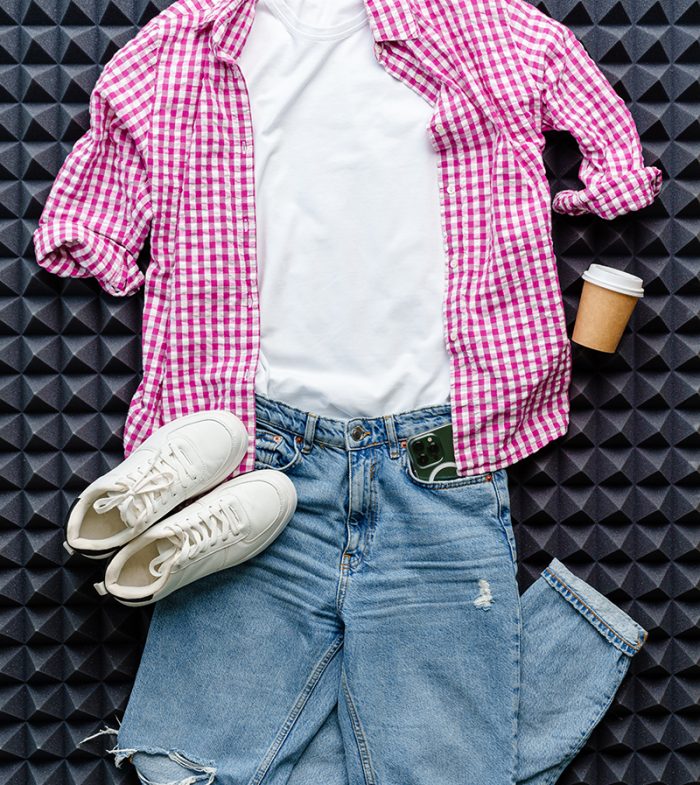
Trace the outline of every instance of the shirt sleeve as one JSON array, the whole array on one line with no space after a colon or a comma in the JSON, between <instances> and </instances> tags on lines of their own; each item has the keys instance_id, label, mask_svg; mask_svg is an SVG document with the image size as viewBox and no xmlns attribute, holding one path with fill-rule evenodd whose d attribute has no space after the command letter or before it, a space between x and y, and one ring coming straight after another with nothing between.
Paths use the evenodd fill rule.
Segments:
<instances>
[{"instance_id":1,"label":"shirt sleeve","mask_svg":"<svg viewBox=\"0 0 700 785\"><path fill-rule=\"evenodd\" d=\"M104 291L119 296L131 294L143 284L144 277L137 264L137 259L150 229L152 214L148 172L143 152L147 137L145 104L152 97L151 60L147 56L154 27L150 25L142 34L122 48L105 67L91 94L89 104L89 129L75 144L63 163L53 183L33 237L36 260L40 266L61 277L95 277Z\"/></svg>"},{"instance_id":2,"label":"shirt sleeve","mask_svg":"<svg viewBox=\"0 0 700 785\"><path fill-rule=\"evenodd\" d=\"M572 215L592 213L606 219L612 219L622 214L644 208L654 200L661 188L662 174L658 168L644 165L640 139L631 113L573 33L562 25L556 43L551 47L544 74L542 97L542 116L543 130L566 130L576 138L583 156L579 177L585 187L580 190L564 190L556 194L553 201L554 212Z\"/></svg>"}]
</instances>

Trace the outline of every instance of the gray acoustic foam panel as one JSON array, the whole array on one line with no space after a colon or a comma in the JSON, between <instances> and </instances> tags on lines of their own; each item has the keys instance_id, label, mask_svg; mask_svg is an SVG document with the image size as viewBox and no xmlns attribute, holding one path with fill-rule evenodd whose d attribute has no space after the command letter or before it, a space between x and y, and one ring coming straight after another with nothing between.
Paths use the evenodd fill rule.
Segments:
<instances>
[{"instance_id":1,"label":"gray acoustic foam panel","mask_svg":"<svg viewBox=\"0 0 700 785\"><path fill-rule=\"evenodd\" d=\"M528 585L554 554L622 606L650 630L650 642L636 658L611 710L561 780L567 785L695 785L700 779L699 489L700 209L700 3L693 0L547 0L545 10L574 29L631 108L642 133L647 161L663 168L666 183L658 201L643 212L611 221L555 216L555 240L568 319L573 321L582 272L591 261L622 267L645 278L647 292L616 356L574 349L573 421L567 436L510 470L522 585ZM139 377L141 295L121 300L102 293L93 280L63 280L41 271L34 262L31 235L55 174L69 149L86 129L88 97L102 66L146 21L169 4L167 0L0 0L0 407L0 636L0 784L11 785L136 783L133 767L116 768L107 750L115 737L105 735L79 746L77 741L122 717L141 653L152 609L130 609L95 594L91 583L102 576L104 564L67 556L61 545L67 507L82 488L121 459L121 433L127 407ZM555 134L547 150L553 189L575 185L579 156L571 137Z\"/></svg>"}]
</instances>

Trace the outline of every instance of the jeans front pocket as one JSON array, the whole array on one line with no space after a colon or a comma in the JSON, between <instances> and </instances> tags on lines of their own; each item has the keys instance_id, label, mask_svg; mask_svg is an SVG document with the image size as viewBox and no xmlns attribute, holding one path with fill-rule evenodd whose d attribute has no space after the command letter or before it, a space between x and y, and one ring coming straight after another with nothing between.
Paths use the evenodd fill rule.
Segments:
<instances>
[{"instance_id":1,"label":"jeans front pocket","mask_svg":"<svg viewBox=\"0 0 700 785\"><path fill-rule=\"evenodd\" d=\"M281 471L287 471L301 461L303 457L299 444L299 439L297 435L271 423L257 418L256 425L255 469L273 469Z\"/></svg>"},{"instance_id":2,"label":"jeans front pocket","mask_svg":"<svg viewBox=\"0 0 700 785\"><path fill-rule=\"evenodd\" d=\"M413 472L409 457L408 450L404 447L401 448L401 459L403 471L410 481L416 485L423 488L433 490L445 490L483 483L491 481L493 476L493 472L487 472L465 476L461 476L445 480L425 480L418 477Z\"/></svg>"}]
</instances>

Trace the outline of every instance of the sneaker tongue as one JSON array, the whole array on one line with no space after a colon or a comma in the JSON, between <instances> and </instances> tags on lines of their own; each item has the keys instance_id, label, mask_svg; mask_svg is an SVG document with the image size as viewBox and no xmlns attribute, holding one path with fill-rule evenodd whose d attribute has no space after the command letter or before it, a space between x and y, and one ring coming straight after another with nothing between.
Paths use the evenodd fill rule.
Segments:
<instances>
[{"instance_id":1,"label":"sneaker tongue","mask_svg":"<svg viewBox=\"0 0 700 785\"><path fill-rule=\"evenodd\" d=\"M99 512L99 507L111 502L115 496L120 495L120 489L110 484L103 484L99 485L95 482L95 488L97 494L93 501L93 508Z\"/></svg>"},{"instance_id":2,"label":"sneaker tongue","mask_svg":"<svg viewBox=\"0 0 700 785\"><path fill-rule=\"evenodd\" d=\"M164 572L168 571L173 561L179 550L172 542L162 537L156 540L156 545L159 555L151 560L149 567L149 571L155 576L160 577Z\"/></svg>"},{"instance_id":3,"label":"sneaker tongue","mask_svg":"<svg viewBox=\"0 0 700 785\"><path fill-rule=\"evenodd\" d=\"M156 542L156 546L160 555L165 554L174 553L177 549L175 545L166 538L160 537Z\"/></svg>"}]
</instances>

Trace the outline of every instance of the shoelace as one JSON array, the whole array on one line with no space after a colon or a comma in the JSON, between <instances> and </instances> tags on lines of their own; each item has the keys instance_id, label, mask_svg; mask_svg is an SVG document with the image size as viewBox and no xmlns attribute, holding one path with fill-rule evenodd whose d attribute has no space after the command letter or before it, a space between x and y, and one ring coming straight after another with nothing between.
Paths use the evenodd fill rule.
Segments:
<instances>
[{"instance_id":1,"label":"shoelace","mask_svg":"<svg viewBox=\"0 0 700 785\"><path fill-rule=\"evenodd\" d=\"M192 559L199 553L206 550L211 550L216 546L238 536L244 530L240 513L234 509L235 502L229 498L224 504L214 505L207 505L206 512L202 512L197 520L186 519L181 523L173 523L164 528L165 534L175 548L163 552L149 563L149 571L156 577L163 575L163 568L166 563L173 560L173 568L181 565ZM173 559L173 552L177 554Z\"/></svg>"},{"instance_id":2,"label":"shoelace","mask_svg":"<svg viewBox=\"0 0 700 785\"><path fill-rule=\"evenodd\" d=\"M176 444L169 444L151 458L143 469L136 470L126 475L125 479L116 481L113 486L105 495L94 502L93 507L100 514L118 507L122 519L126 525L133 527L138 526L155 515L157 507L167 491L177 483L185 486L187 477L193 480L197 479L192 463L181 447Z\"/></svg>"}]
</instances>

